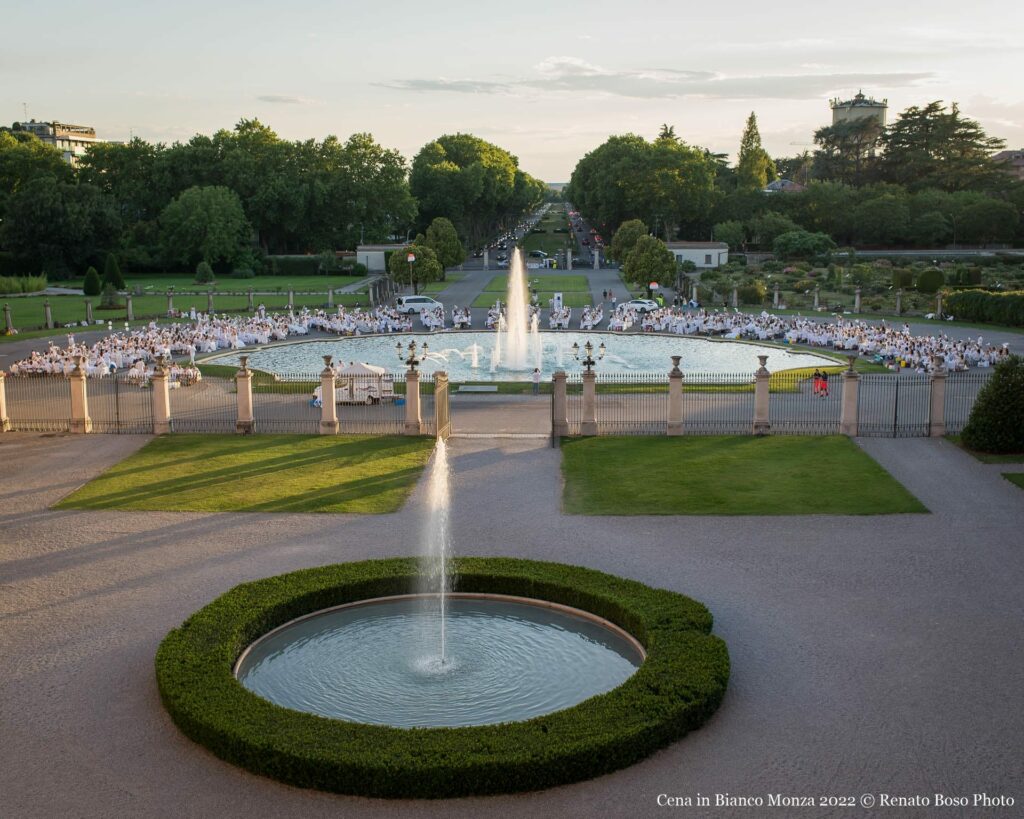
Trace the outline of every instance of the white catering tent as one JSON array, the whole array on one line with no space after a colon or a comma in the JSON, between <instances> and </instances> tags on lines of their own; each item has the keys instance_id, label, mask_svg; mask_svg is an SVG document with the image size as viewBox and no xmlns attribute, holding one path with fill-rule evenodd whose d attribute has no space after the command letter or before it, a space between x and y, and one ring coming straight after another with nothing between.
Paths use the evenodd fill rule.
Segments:
<instances>
[{"instance_id":1,"label":"white catering tent","mask_svg":"<svg viewBox=\"0 0 1024 819\"><path fill-rule=\"evenodd\" d=\"M334 370L336 374L335 403L374 403L384 400L394 400L393 377L387 372L386 368L361 362L351 362L348 366ZM321 390L319 386L315 390L315 399L321 399Z\"/></svg>"}]
</instances>

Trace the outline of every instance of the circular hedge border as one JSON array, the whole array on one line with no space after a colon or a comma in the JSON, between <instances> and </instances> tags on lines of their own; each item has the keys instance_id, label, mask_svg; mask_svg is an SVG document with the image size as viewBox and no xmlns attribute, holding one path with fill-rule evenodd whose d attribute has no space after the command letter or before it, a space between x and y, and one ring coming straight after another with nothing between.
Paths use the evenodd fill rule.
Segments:
<instances>
[{"instance_id":1,"label":"circular hedge border","mask_svg":"<svg viewBox=\"0 0 1024 819\"><path fill-rule=\"evenodd\" d=\"M710 634L713 619L704 605L686 596L581 567L507 558L459 558L454 565L457 591L516 595L564 604L604 617L634 635L648 652L645 662L623 685L569 708L521 722L457 728L397 728L336 720L279 707L245 689L233 674L234 663L248 645L272 629L304 614L354 601L413 592L419 575L416 559L400 558L331 565L240 584L191 616L162 641L155 659L160 696L173 721L187 736L226 761L295 786L363 796L401 798L438 798L534 790L594 777L634 763L705 723L724 697L730 670L726 643Z\"/></svg>"}]
</instances>

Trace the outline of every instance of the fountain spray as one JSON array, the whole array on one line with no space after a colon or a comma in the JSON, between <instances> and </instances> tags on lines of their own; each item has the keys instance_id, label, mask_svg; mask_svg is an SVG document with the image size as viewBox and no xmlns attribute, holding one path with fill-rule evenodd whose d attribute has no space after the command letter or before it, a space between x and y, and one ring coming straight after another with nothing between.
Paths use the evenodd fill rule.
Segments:
<instances>
[{"instance_id":1,"label":"fountain spray","mask_svg":"<svg viewBox=\"0 0 1024 819\"><path fill-rule=\"evenodd\" d=\"M440 618L440 665L446 664L446 633L447 599L450 592L450 579L448 573L448 563L450 552L449 512L450 508L450 471L446 441L438 438L428 480L426 498L425 557L424 574L426 582L425 593L437 596Z\"/></svg>"}]
</instances>

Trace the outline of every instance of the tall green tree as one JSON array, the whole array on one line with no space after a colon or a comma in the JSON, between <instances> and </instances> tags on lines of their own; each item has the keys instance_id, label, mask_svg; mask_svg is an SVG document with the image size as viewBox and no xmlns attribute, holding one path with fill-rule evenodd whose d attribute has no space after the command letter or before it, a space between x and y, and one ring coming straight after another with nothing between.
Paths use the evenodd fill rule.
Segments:
<instances>
[{"instance_id":1,"label":"tall green tree","mask_svg":"<svg viewBox=\"0 0 1024 819\"><path fill-rule=\"evenodd\" d=\"M751 190L763 189L769 182L777 178L777 172L773 161L762 146L755 112L751 112L747 120L741 139L737 167L737 185L740 189Z\"/></svg>"},{"instance_id":2,"label":"tall green tree","mask_svg":"<svg viewBox=\"0 0 1024 819\"><path fill-rule=\"evenodd\" d=\"M852 120L844 120L817 130L814 135L814 142L818 146L813 159L813 173L816 179L838 181L855 186L859 186L869 181L876 163L876 152L884 130L876 117L863 117Z\"/></svg>"},{"instance_id":3,"label":"tall green tree","mask_svg":"<svg viewBox=\"0 0 1024 819\"><path fill-rule=\"evenodd\" d=\"M1006 183L1006 177L991 159L991 155L1006 146L1003 140L988 136L978 122L962 116L955 102L948 110L939 100L924 106L907 108L886 130L881 140L883 151L879 169L882 180L903 185L911 191L932 188L948 191L983 190Z\"/></svg>"},{"instance_id":4,"label":"tall green tree","mask_svg":"<svg viewBox=\"0 0 1024 819\"><path fill-rule=\"evenodd\" d=\"M63 161L61 151L39 140L33 133L0 129L0 219L3 218L7 200L18 192L31 180L41 177L48 177L57 182L71 182L73 174L71 167Z\"/></svg>"},{"instance_id":5,"label":"tall green tree","mask_svg":"<svg viewBox=\"0 0 1024 819\"><path fill-rule=\"evenodd\" d=\"M389 271L393 279L400 283L412 286L414 294L418 294L420 286L427 283L441 280L444 272L441 264L432 248L424 243L414 243L406 246L399 251L392 253L389 259ZM408 258L411 253L414 257L414 261L409 263Z\"/></svg>"},{"instance_id":6,"label":"tall green tree","mask_svg":"<svg viewBox=\"0 0 1024 819\"><path fill-rule=\"evenodd\" d=\"M442 281L444 278L444 270L461 264L466 260L466 252L451 221L443 217L436 217L428 227L424 238L425 244L431 248L435 253L439 262L442 266Z\"/></svg>"},{"instance_id":7,"label":"tall green tree","mask_svg":"<svg viewBox=\"0 0 1024 819\"><path fill-rule=\"evenodd\" d=\"M51 176L41 175L26 182L8 199L5 215L0 230L0 243L31 267L44 271L59 279L70 272L81 270L118 244L122 224L112 205L94 185L61 183Z\"/></svg>"},{"instance_id":8,"label":"tall green tree","mask_svg":"<svg viewBox=\"0 0 1024 819\"><path fill-rule=\"evenodd\" d=\"M676 271L676 262L674 254L666 247L665 243L653 236L641 236L626 256L623 266L623 272L627 280L635 284L645 286L655 281L664 286L671 286L674 282Z\"/></svg>"},{"instance_id":9,"label":"tall green tree","mask_svg":"<svg viewBox=\"0 0 1024 819\"><path fill-rule=\"evenodd\" d=\"M633 219L622 223L616 231L611 242L608 255L611 259L622 263L641 238L650 234L646 225L640 219Z\"/></svg>"},{"instance_id":10,"label":"tall green tree","mask_svg":"<svg viewBox=\"0 0 1024 819\"><path fill-rule=\"evenodd\" d=\"M251 234L251 230L238 196L233 190L222 186L197 187L185 191L166 206L160 217L163 246L167 260L193 269L200 262L205 262L224 273L246 258Z\"/></svg>"}]
</instances>

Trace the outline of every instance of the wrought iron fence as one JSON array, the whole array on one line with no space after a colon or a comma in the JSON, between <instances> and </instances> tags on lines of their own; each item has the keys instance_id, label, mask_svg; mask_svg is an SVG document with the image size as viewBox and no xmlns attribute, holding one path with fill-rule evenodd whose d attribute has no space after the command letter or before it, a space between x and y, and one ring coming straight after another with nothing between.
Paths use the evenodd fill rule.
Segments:
<instances>
[{"instance_id":1,"label":"wrought iron fence","mask_svg":"<svg viewBox=\"0 0 1024 819\"><path fill-rule=\"evenodd\" d=\"M990 368L979 368L966 371L951 373L946 380L944 419L947 433L954 434L960 433L966 424L979 392L987 384L992 372Z\"/></svg>"},{"instance_id":2,"label":"wrought iron fence","mask_svg":"<svg viewBox=\"0 0 1024 819\"><path fill-rule=\"evenodd\" d=\"M683 385L683 428L685 434L703 435L748 434L752 433L754 413L754 373L685 373Z\"/></svg>"},{"instance_id":3,"label":"wrought iron fence","mask_svg":"<svg viewBox=\"0 0 1024 819\"><path fill-rule=\"evenodd\" d=\"M769 420L771 434L817 434L824 435L839 434L842 399L842 377L836 376L817 382L804 371L782 371L771 375L770 381Z\"/></svg>"},{"instance_id":4,"label":"wrought iron fence","mask_svg":"<svg viewBox=\"0 0 1024 819\"><path fill-rule=\"evenodd\" d=\"M218 432L226 433L235 431L237 416L237 395L234 379L206 375L199 381L188 386L181 386L170 390L170 424L172 432L193 432L197 433Z\"/></svg>"},{"instance_id":5,"label":"wrought iron fence","mask_svg":"<svg viewBox=\"0 0 1024 819\"><path fill-rule=\"evenodd\" d=\"M71 423L70 381L63 375L30 375L8 375L5 380L8 414L12 431L53 432L69 431Z\"/></svg>"},{"instance_id":6,"label":"wrought iron fence","mask_svg":"<svg viewBox=\"0 0 1024 819\"><path fill-rule=\"evenodd\" d=\"M87 380L87 392L93 431L99 433L147 434L153 432L152 393L151 386L124 373L118 373L111 376Z\"/></svg>"},{"instance_id":7,"label":"wrought iron fence","mask_svg":"<svg viewBox=\"0 0 1024 819\"><path fill-rule=\"evenodd\" d=\"M643 435L664 434L667 428L668 414L668 373L598 373L595 386L595 408L599 435Z\"/></svg>"},{"instance_id":8,"label":"wrought iron fence","mask_svg":"<svg viewBox=\"0 0 1024 819\"><path fill-rule=\"evenodd\" d=\"M322 413L319 405L320 377L318 373L304 374L292 374L270 378L259 375L253 378L252 386L254 433L284 433L317 434Z\"/></svg>"},{"instance_id":9,"label":"wrought iron fence","mask_svg":"<svg viewBox=\"0 0 1024 819\"><path fill-rule=\"evenodd\" d=\"M904 437L927 436L929 432L930 406L930 376L922 373L873 374L869 373L861 376L858 400L859 434L866 437Z\"/></svg>"}]
</instances>

